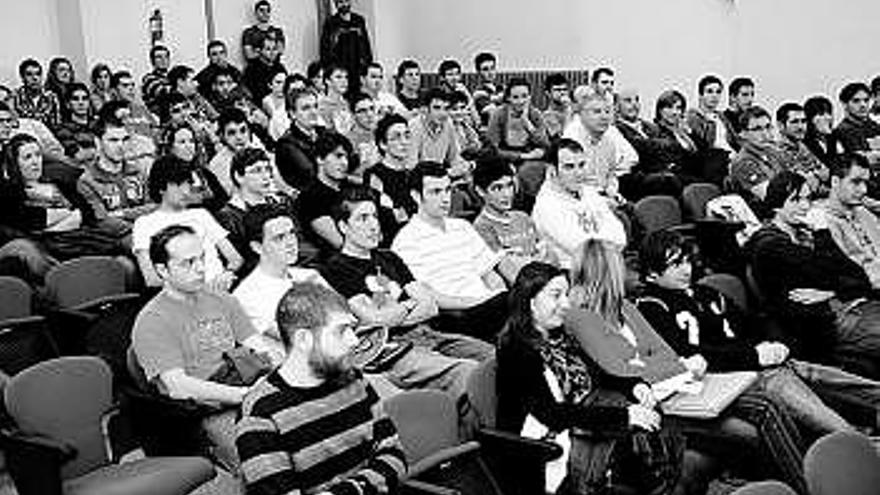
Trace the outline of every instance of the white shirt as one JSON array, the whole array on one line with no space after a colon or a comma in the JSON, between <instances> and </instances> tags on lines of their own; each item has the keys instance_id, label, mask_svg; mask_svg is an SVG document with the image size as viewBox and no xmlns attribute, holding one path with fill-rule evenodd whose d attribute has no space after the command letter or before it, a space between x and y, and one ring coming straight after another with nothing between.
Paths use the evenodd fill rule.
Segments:
<instances>
[{"instance_id":1,"label":"white shirt","mask_svg":"<svg viewBox=\"0 0 880 495\"><path fill-rule=\"evenodd\" d=\"M132 244L133 252L148 251L151 237L164 228L173 225L183 225L193 228L201 240L205 256L205 274L206 280L211 280L222 273L224 269L217 248L217 243L227 237L228 233L211 215L207 210L200 208L193 208L175 212L159 210L139 217L134 222L132 233Z\"/></svg>"},{"instance_id":2,"label":"white shirt","mask_svg":"<svg viewBox=\"0 0 880 495\"><path fill-rule=\"evenodd\" d=\"M257 266L248 276L244 278L232 294L238 300L247 316L258 333L280 340L276 319L276 310L281 299L290 288L294 282L314 282L330 287L317 270L297 267L290 267L286 278L279 278L268 274Z\"/></svg>"},{"instance_id":3,"label":"white shirt","mask_svg":"<svg viewBox=\"0 0 880 495\"><path fill-rule=\"evenodd\" d=\"M409 112L396 96L388 91L380 90L374 99L375 104L380 115L390 114L393 113L403 116L407 116Z\"/></svg>"},{"instance_id":4,"label":"white shirt","mask_svg":"<svg viewBox=\"0 0 880 495\"><path fill-rule=\"evenodd\" d=\"M615 150L614 174L618 177L627 173L638 163L638 155L633 146L629 143L616 126L611 124L602 137L609 139L613 145ZM563 137L577 141L586 150L590 145L590 139L589 134L579 117L575 116L565 127L563 133Z\"/></svg>"},{"instance_id":5,"label":"white shirt","mask_svg":"<svg viewBox=\"0 0 880 495\"><path fill-rule=\"evenodd\" d=\"M578 199L562 189L551 180L546 180L537 194L532 213L533 220L540 236L548 241L551 248L559 260L561 267L567 269L571 268L573 258L582 244L589 239L601 239L622 247L626 245L627 240L624 226L611 210L606 199L591 188L584 188Z\"/></svg>"},{"instance_id":6,"label":"white shirt","mask_svg":"<svg viewBox=\"0 0 880 495\"><path fill-rule=\"evenodd\" d=\"M502 252L494 253L470 223L465 220L456 218L444 218L444 228L433 227L418 216L414 216L399 232L392 243L392 249L407 265L415 278L441 294L457 297L488 298L499 291L488 288L482 277L496 266L503 256Z\"/></svg>"}]
</instances>

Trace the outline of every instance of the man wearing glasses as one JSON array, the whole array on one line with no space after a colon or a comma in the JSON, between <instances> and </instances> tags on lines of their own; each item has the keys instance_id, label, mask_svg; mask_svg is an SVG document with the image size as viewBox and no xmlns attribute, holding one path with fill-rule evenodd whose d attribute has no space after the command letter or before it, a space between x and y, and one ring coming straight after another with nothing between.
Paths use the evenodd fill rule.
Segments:
<instances>
[{"instance_id":1,"label":"man wearing glasses","mask_svg":"<svg viewBox=\"0 0 880 495\"><path fill-rule=\"evenodd\" d=\"M753 209L764 199L769 181L777 174L783 170L782 163L775 148L775 144L771 116L764 108L753 106L744 110L740 118L740 136L742 147L732 160L728 179L735 191L743 195Z\"/></svg>"}]
</instances>

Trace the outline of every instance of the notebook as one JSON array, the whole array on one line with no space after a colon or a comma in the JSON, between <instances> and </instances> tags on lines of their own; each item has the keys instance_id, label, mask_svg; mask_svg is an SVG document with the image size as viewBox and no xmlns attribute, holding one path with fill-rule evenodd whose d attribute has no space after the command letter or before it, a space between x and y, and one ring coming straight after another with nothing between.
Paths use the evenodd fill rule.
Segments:
<instances>
[{"instance_id":1,"label":"notebook","mask_svg":"<svg viewBox=\"0 0 880 495\"><path fill-rule=\"evenodd\" d=\"M702 387L689 391L678 391L660 405L665 414L684 417L708 419L717 417L741 394L757 380L757 371L744 371L742 372L716 373L708 373L702 380Z\"/></svg>"}]
</instances>

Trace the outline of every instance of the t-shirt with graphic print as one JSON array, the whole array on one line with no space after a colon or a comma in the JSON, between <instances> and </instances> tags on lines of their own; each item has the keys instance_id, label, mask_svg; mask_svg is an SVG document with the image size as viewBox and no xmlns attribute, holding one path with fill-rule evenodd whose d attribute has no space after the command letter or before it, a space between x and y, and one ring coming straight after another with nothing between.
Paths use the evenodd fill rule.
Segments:
<instances>
[{"instance_id":1,"label":"t-shirt with graphic print","mask_svg":"<svg viewBox=\"0 0 880 495\"><path fill-rule=\"evenodd\" d=\"M371 254L371 259L358 258L342 253L335 254L321 270L321 274L330 285L347 299L363 294L367 295L380 307L389 302L395 302L407 298L403 289L408 284L414 280L413 276L402 260L393 252L381 249L376 249Z\"/></svg>"},{"instance_id":2,"label":"t-shirt with graphic print","mask_svg":"<svg viewBox=\"0 0 880 495\"><path fill-rule=\"evenodd\" d=\"M255 334L255 330L237 301L231 295L203 290L182 299L169 295L167 291L162 291L143 308L136 319L132 334L132 343L135 355L147 378L151 381L165 372L181 367L187 375L205 380L218 370L223 363L223 354Z\"/></svg>"}]
</instances>

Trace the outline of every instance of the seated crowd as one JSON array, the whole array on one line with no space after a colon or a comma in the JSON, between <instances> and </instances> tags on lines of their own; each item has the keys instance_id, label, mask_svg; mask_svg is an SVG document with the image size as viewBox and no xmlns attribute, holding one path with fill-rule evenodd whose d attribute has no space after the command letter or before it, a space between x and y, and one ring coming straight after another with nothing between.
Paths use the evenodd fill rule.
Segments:
<instances>
[{"instance_id":1,"label":"seated crowd","mask_svg":"<svg viewBox=\"0 0 880 495\"><path fill-rule=\"evenodd\" d=\"M131 352L157 395L213 405L201 423L217 465L239 476L249 494L315 493L362 494L391 493L408 470L400 438L381 404L404 389L433 388L453 396L464 424L474 421L468 405L468 378L481 362L497 359L498 428L519 434L528 418L571 437L564 493L593 494L617 484L644 493L705 493L709 482L732 463L743 441L757 444L765 475L807 494L802 464L807 446L822 434L839 431L879 432L880 420L880 184L873 173L880 161L880 81L846 83L838 95L846 115L835 125L832 101L821 95L781 104L774 114L758 105L757 82L742 76L729 81L729 108L721 109L725 82L711 74L697 81L698 102L690 108L679 88L658 95L653 119L643 118L639 90L615 87L615 72L606 66L592 71L589 84L573 88L562 73L547 74L540 89L523 78L498 76L496 55L482 52L474 58L475 84L467 88L459 61L443 61L436 87L424 88L419 62L407 59L397 66L394 92L386 89L384 68L373 60L364 20L343 0L324 26L320 59L305 74L289 73L280 60L286 42L266 0L255 2L256 24L243 33L244 70L229 63L226 42L210 41L204 69L172 64L172 49L154 44L140 93L129 70L96 64L88 84L78 81L70 61L59 56L44 69L34 58L20 62L21 87L0 86L0 274L20 277L39 291L53 266L86 255L111 255L125 266L130 286L149 298L131 332ZM753 370L758 378L711 424L661 413L662 386L670 376ZM690 185L713 183L725 218L653 230L638 220L639 201L662 194L683 205ZM698 279L713 272L730 271L754 292L748 306ZM379 326L392 353L355 365L359 351ZM712 260L703 229L729 238L723 271ZM253 375L229 369L230 360L260 365Z\"/></svg>"}]
</instances>

